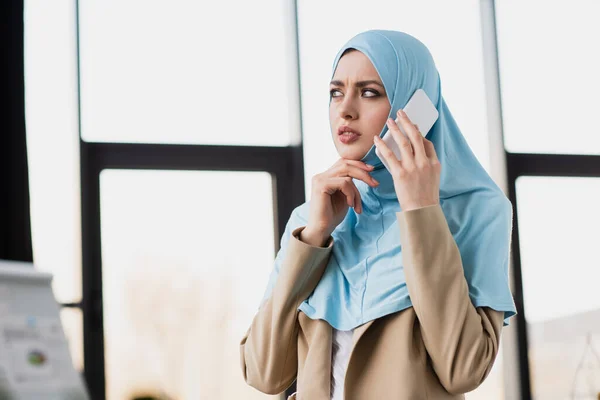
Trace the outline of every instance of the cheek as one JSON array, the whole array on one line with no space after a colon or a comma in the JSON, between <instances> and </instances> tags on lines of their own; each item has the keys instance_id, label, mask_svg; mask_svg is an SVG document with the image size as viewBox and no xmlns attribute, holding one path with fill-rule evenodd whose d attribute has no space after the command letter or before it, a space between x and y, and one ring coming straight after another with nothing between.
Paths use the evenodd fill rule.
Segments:
<instances>
[{"instance_id":1,"label":"cheek","mask_svg":"<svg viewBox=\"0 0 600 400\"><path fill-rule=\"evenodd\" d=\"M370 119L370 124L372 127L373 135L379 134L385 125L391 107L381 107L373 112Z\"/></svg>"},{"instance_id":2,"label":"cheek","mask_svg":"<svg viewBox=\"0 0 600 400\"><path fill-rule=\"evenodd\" d=\"M379 114L379 119L383 125L384 124L385 124L391 109L391 106L386 101L386 105L380 109Z\"/></svg>"}]
</instances>

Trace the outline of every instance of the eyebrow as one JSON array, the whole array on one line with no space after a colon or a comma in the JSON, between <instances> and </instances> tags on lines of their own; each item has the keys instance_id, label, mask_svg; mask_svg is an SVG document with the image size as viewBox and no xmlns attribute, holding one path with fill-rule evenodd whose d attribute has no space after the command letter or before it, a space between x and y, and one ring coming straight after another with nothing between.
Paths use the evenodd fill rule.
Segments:
<instances>
[{"instance_id":1,"label":"eyebrow","mask_svg":"<svg viewBox=\"0 0 600 400\"><path fill-rule=\"evenodd\" d=\"M383 85L383 84L376 80L366 80L364 81L359 81L355 83L355 86L360 88L373 84L377 85L385 89ZM332 80L329 85L340 86L338 87L343 87L345 86L343 82L338 80Z\"/></svg>"}]
</instances>

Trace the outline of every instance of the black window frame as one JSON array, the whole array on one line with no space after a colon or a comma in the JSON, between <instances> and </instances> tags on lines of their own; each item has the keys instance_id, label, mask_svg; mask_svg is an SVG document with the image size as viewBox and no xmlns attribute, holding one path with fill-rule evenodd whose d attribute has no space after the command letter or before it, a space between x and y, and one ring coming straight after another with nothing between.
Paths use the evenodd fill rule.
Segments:
<instances>
[{"instance_id":1,"label":"black window frame","mask_svg":"<svg viewBox=\"0 0 600 400\"><path fill-rule=\"evenodd\" d=\"M104 335L101 240L100 193L100 173L109 169L144 170L232 171L266 171L273 177L274 231L274 248L276 253L279 248L279 238L293 209L305 201L303 154L302 146L294 146L278 148L272 147L183 145L102 143L91 143L80 140L81 153L82 229L82 303L69 305L81 308L83 315L84 374L89 391L94 399L105 399L105 384Z\"/></svg>"}]
</instances>

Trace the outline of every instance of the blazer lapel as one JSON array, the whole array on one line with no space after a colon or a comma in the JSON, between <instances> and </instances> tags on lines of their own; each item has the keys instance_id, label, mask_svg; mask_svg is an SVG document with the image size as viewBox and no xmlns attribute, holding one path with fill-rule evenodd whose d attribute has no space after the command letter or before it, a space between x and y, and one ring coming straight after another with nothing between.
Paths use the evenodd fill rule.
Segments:
<instances>
[{"instance_id":1,"label":"blazer lapel","mask_svg":"<svg viewBox=\"0 0 600 400\"><path fill-rule=\"evenodd\" d=\"M353 334L353 342L350 354L346 371L346 377L348 374L348 372L353 364L353 361L355 350L360 340L371 325L373 324L374 320L371 320L366 323L355 328ZM348 390L348 380L344 379L344 389L345 397Z\"/></svg>"},{"instance_id":2,"label":"blazer lapel","mask_svg":"<svg viewBox=\"0 0 600 400\"><path fill-rule=\"evenodd\" d=\"M363 335L372 324L373 324L374 320L373 320L366 322L366 323L355 328L353 334L353 344L350 356L350 358L352 357L352 353L357 344Z\"/></svg>"},{"instance_id":3,"label":"blazer lapel","mask_svg":"<svg viewBox=\"0 0 600 400\"><path fill-rule=\"evenodd\" d=\"M303 333L305 337L299 349L302 352L308 352L305 356L307 365L311 368L305 368L297 384L298 389L297 398L301 400L330 400L332 341L332 328L326 321L321 319L313 320L308 317L301 311L298 317Z\"/></svg>"}]
</instances>

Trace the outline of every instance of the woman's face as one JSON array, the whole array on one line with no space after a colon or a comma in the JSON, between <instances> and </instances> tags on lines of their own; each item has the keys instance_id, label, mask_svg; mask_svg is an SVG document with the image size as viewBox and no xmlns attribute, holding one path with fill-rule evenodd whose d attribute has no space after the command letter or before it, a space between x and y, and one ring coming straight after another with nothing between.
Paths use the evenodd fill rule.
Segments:
<instances>
[{"instance_id":1,"label":"woman's face","mask_svg":"<svg viewBox=\"0 0 600 400\"><path fill-rule=\"evenodd\" d=\"M331 98L329 115L333 138L337 150L341 158L355 160L361 160L374 144L373 137L380 133L386 122L391 107L382 82L376 70L368 58L361 51L353 50L343 55L339 61L333 79L330 84L330 94ZM339 131L344 128L353 131L355 135L342 136Z\"/></svg>"}]
</instances>

